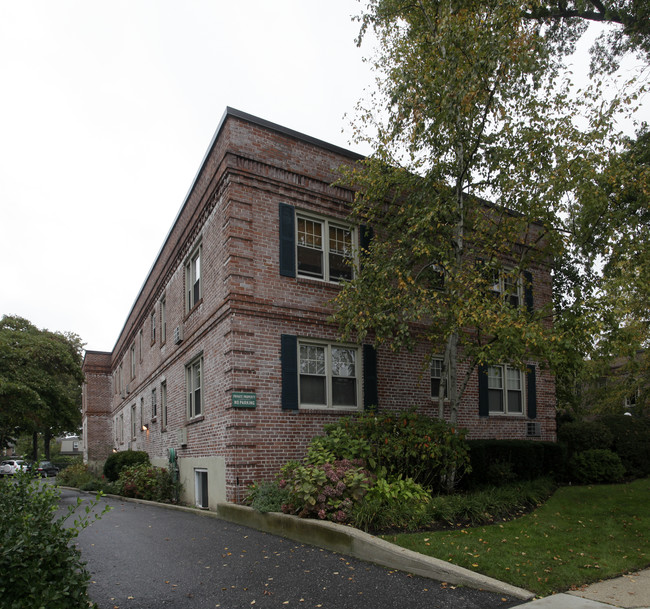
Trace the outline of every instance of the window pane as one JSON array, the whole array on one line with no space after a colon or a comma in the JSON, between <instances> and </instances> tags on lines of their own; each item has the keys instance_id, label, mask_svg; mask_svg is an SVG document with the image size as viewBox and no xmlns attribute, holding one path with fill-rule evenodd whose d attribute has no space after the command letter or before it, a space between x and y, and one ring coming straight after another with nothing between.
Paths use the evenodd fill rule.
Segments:
<instances>
[{"instance_id":1,"label":"window pane","mask_svg":"<svg viewBox=\"0 0 650 609\"><path fill-rule=\"evenodd\" d=\"M352 349L333 347L332 350L332 375L338 377L352 377L356 376L355 356L356 352Z\"/></svg>"},{"instance_id":2,"label":"window pane","mask_svg":"<svg viewBox=\"0 0 650 609\"><path fill-rule=\"evenodd\" d=\"M334 377L332 380L332 400L333 406L356 406L356 378L350 378Z\"/></svg>"},{"instance_id":3,"label":"window pane","mask_svg":"<svg viewBox=\"0 0 650 609\"><path fill-rule=\"evenodd\" d=\"M321 346L311 345L300 345L300 374L325 375L325 348Z\"/></svg>"},{"instance_id":4,"label":"window pane","mask_svg":"<svg viewBox=\"0 0 650 609\"><path fill-rule=\"evenodd\" d=\"M298 272L301 274L308 275L320 278L323 278L323 256L322 251L304 247L299 245L297 249Z\"/></svg>"},{"instance_id":5,"label":"window pane","mask_svg":"<svg viewBox=\"0 0 650 609\"><path fill-rule=\"evenodd\" d=\"M503 375L502 368L498 366L490 366L488 369L488 389L503 389Z\"/></svg>"},{"instance_id":6,"label":"window pane","mask_svg":"<svg viewBox=\"0 0 650 609\"><path fill-rule=\"evenodd\" d=\"M326 405L325 377L317 376L312 376L300 375L300 400L302 404L311 404Z\"/></svg>"},{"instance_id":7,"label":"window pane","mask_svg":"<svg viewBox=\"0 0 650 609\"><path fill-rule=\"evenodd\" d=\"M502 391L495 389L488 389L488 398L489 408L490 412L503 412L502 399Z\"/></svg>"},{"instance_id":8,"label":"window pane","mask_svg":"<svg viewBox=\"0 0 650 609\"><path fill-rule=\"evenodd\" d=\"M350 230L334 226L329 226L329 267L330 280L335 281L343 279L348 280L352 279L352 267L351 263L352 255L352 234Z\"/></svg>"},{"instance_id":9,"label":"window pane","mask_svg":"<svg viewBox=\"0 0 650 609\"><path fill-rule=\"evenodd\" d=\"M523 413L522 396L521 391L514 391L510 390L508 393L508 412L513 413Z\"/></svg>"},{"instance_id":10,"label":"window pane","mask_svg":"<svg viewBox=\"0 0 650 609\"><path fill-rule=\"evenodd\" d=\"M507 388L510 389L521 390L521 374L520 370L513 368L507 367Z\"/></svg>"},{"instance_id":11,"label":"window pane","mask_svg":"<svg viewBox=\"0 0 650 609\"><path fill-rule=\"evenodd\" d=\"M322 228L322 223L312 220L302 218L298 218L298 245L301 246L321 250L323 249Z\"/></svg>"}]
</instances>

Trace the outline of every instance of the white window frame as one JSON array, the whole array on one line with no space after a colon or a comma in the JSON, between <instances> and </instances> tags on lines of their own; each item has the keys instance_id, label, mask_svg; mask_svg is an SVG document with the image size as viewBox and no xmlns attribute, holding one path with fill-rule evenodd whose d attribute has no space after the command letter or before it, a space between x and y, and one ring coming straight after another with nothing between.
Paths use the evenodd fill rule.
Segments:
<instances>
[{"instance_id":1,"label":"white window frame","mask_svg":"<svg viewBox=\"0 0 650 609\"><path fill-rule=\"evenodd\" d=\"M298 339L298 372L299 408L304 409L338 410L361 411L363 406L362 397L362 358L361 349L355 345L309 339ZM325 379L325 398L324 403L311 403L304 399L301 379L304 377L321 377ZM356 404L352 405L333 404L334 386L335 378L354 378L355 382L354 393ZM332 353L336 349L350 350L354 355L354 376L339 376L334 373ZM322 374L303 372L303 348L313 347L324 352L324 369Z\"/></svg>"},{"instance_id":2,"label":"white window frame","mask_svg":"<svg viewBox=\"0 0 650 609\"><path fill-rule=\"evenodd\" d=\"M200 508L204 509L208 509L209 505L209 485L208 470L204 468L194 468L195 490L195 505ZM203 496L203 490L205 486L206 496ZM203 484L203 479L205 476L205 484Z\"/></svg>"},{"instance_id":3,"label":"white window frame","mask_svg":"<svg viewBox=\"0 0 650 609\"><path fill-rule=\"evenodd\" d=\"M202 243L199 243L192 251L185 264L185 300L186 312L188 312L196 306L202 298L203 294L203 285L202 268L203 264Z\"/></svg>"},{"instance_id":4,"label":"white window frame","mask_svg":"<svg viewBox=\"0 0 650 609\"><path fill-rule=\"evenodd\" d=\"M431 385L430 383L431 393L431 398L435 400L439 400L439 391L434 391L433 382L435 380L441 383L442 379L442 370L444 359L442 356L435 356L431 358L430 369ZM447 370L447 384L445 390L444 399L447 400L449 393L449 370Z\"/></svg>"},{"instance_id":5,"label":"white window frame","mask_svg":"<svg viewBox=\"0 0 650 609\"><path fill-rule=\"evenodd\" d=\"M488 404L490 416L506 415L511 416L524 416L526 412L526 376L524 372L519 369L506 364L498 364L500 365L489 366L487 371L488 379ZM510 399L512 393L513 397L518 394L521 407L520 409L512 409ZM500 392L499 408L493 408L497 392Z\"/></svg>"},{"instance_id":6,"label":"white window frame","mask_svg":"<svg viewBox=\"0 0 650 609\"><path fill-rule=\"evenodd\" d=\"M167 385L166 381L161 382L160 391L161 415L161 427L163 430L166 429L168 420L167 401Z\"/></svg>"},{"instance_id":7,"label":"white window frame","mask_svg":"<svg viewBox=\"0 0 650 609\"><path fill-rule=\"evenodd\" d=\"M162 295L164 296L160 299L160 340L162 346L166 341L166 296Z\"/></svg>"},{"instance_id":8,"label":"white window frame","mask_svg":"<svg viewBox=\"0 0 650 609\"><path fill-rule=\"evenodd\" d=\"M151 399L152 421L157 419L157 390L154 386L151 391Z\"/></svg>"},{"instance_id":9,"label":"white window frame","mask_svg":"<svg viewBox=\"0 0 650 609\"><path fill-rule=\"evenodd\" d=\"M203 415L204 389L203 354L193 359L186 367L186 391L187 413L187 418L192 419ZM197 383L196 372L198 368L198 385Z\"/></svg>"},{"instance_id":10,"label":"white window frame","mask_svg":"<svg viewBox=\"0 0 650 609\"><path fill-rule=\"evenodd\" d=\"M492 282L491 291L501 297L514 307L518 307L522 306L524 293L522 275L521 273L514 274L514 269L508 268L504 268L500 270L492 269Z\"/></svg>"},{"instance_id":11,"label":"white window frame","mask_svg":"<svg viewBox=\"0 0 650 609\"><path fill-rule=\"evenodd\" d=\"M295 225L296 269L297 276L307 278L320 280L332 283L338 283L349 279L344 277L332 277L330 266L330 255L335 254L341 255L349 260L350 279L354 278L356 261L355 254L357 247L357 229L343 221L309 214L297 211ZM315 250L321 252L321 273L314 273L300 269L300 248ZM350 253L332 251L330 241L330 229L337 229L350 233ZM321 226L321 248L316 247L307 243L300 229L302 222L310 222Z\"/></svg>"}]
</instances>

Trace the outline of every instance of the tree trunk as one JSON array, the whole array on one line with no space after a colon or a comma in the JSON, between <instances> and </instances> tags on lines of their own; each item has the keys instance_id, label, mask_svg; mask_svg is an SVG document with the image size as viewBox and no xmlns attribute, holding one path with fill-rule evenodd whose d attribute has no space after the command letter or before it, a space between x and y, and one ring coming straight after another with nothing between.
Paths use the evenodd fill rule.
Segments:
<instances>
[{"instance_id":1,"label":"tree trunk","mask_svg":"<svg viewBox=\"0 0 650 609\"><path fill-rule=\"evenodd\" d=\"M32 454L31 458L34 462L38 460L38 432L34 431L32 437Z\"/></svg>"},{"instance_id":2,"label":"tree trunk","mask_svg":"<svg viewBox=\"0 0 650 609\"><path fill-rule=\"evenodd\" d=\"M51 459L50 454L50 447L52 435L49 431L48 431L44 433L43 443L44 441L44 455L45 459L49 461Z\"/></svg>"}]
</instances>

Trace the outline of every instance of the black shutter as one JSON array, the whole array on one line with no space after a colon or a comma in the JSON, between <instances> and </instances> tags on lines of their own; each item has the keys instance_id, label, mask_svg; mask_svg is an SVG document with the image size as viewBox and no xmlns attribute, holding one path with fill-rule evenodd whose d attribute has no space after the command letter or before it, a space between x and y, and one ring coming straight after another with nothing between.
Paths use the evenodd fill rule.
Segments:
<instances>
[{"instance_id":1,"label":"black shutter","mask_svg":"<svg viewBox=\"0 0 650 609\"><path fill-rule=\"evenodd\" d=\"M292 335L281 335L281 367L282 389L281 402L283 410L298 410L298 365L297 342L297 337Z\"/></svg>"},{"instance_id":2,"label":"black shutter","mask_svg":"<svg viewBox=\"0 0 650 609\"><path fill-rule=\"evenodd\" d=\"M478 384L479 406L479 417L489 417L489 404L488 381L488 368L483 365L478 365Z\"/></svg>"},{"instance_id":3,"label":"black shutter","mask_svg":"<svg viewBox=\"0 0 650 609\"><path fill-rule=\"evenodd\" d=\"M295 216L294 207L280 202L279 207L279 254L280 258L279 262L281 275L289 277L296 277L295 266Z\"/></svg>"},{"instance_id":4,"label":"black shutter","mask_svg":"<svg viewBox=\"0 0 650 609\"><path fill-rule=\"evenodd\" d=\"M378 403L378 388L377 365L377 356L376 349L371 345L363 345L363 394L364 410L373 411L377 409Z\"/></svg>"},{"instance_id":5,"label":"black shutter","mask_svg":"<svg viewBox=\"0 0 650 609\"><path fill-rule=\"evenodd\" d=\"M527 386L527 414L529 419L535 419L537 415L536 396L536 368L534 364L528 367L526 382Z\"/></svg>"},{"instance_id":6,"label":"black shutter","mask_svg":"<svg viewBox=\"0 0 650 609\"><path fill-rule=\"evenodd\" d=\"M526 308L528 312L533 312L534 308L533 289L533 277L531 271L524 271L523 275L524 277L524 300Z\"/></svg>"}]
</instances>

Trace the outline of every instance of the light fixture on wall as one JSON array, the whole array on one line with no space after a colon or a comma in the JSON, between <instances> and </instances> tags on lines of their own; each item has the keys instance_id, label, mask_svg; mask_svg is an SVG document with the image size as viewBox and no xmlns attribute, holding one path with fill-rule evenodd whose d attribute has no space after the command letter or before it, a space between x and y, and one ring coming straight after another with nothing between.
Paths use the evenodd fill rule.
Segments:
<instances>
[{"instance_id":1,"label":"light fixture on wall","mask_svg":"<svg viewBox=\"0 0 650 609\"><path fill-rule=\"evenodd\" d=\"M148 431L149 427L148 424L143 424L142 427L142 431Z\"/></svg>"}]
</instances>

